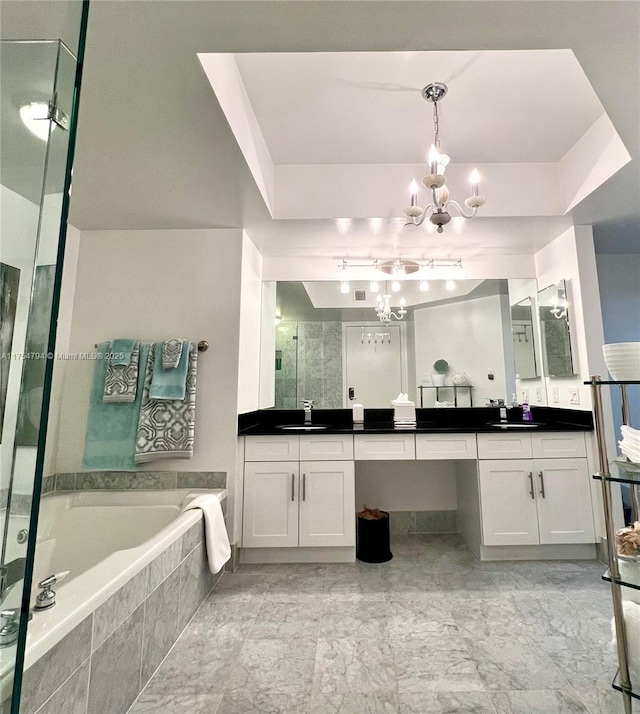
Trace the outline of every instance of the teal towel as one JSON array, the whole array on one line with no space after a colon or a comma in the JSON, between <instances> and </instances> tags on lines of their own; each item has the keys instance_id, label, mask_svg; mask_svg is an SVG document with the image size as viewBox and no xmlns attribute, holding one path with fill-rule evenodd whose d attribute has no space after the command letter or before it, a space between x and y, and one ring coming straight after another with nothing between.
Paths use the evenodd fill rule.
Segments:
<instances>
[{"instance_id":1,"label":"teal towel","mask_svg":"<svg viewBox=\"0 0 640 714\"><path fill-rule=\"evenodd\" d=\"M190 342L184 341L179 363L177 367L172 369L164 369L162 366L162 360L163 342L155 343L153 348L155 352L155 363L153 369L152 381L149 390L149 398L153 400L184 400L186 393L186 386L189 357Z\"/></svg>"},{"instance_id":2,"label":"teal towel","mask_svg":"<svg viewBox=\"0 0 640 714\"><path fill-rule=\"evenodd\" d=\"M134 460L138 424L143 390L145 368L138 369L138 381L135 401L128 403L103 403L103 394L107 363L107 359L96 359L85 438L85 444L82 468L87 471L133 471L138 470ZM145 365L149 352L149 344L140 344L139 353L140 365ZM98 345L98 354L107 354L110 348L109 342Z\"/></svg>"},{"instance_id":3,"label":"teal towel","mask_svg":"<svg viewBox=\"0 0 640 714\"><path fill-rule=\"evenodd\" d=\"M132 356L137 340L125 339L114 339L111 345L110 353L118 356L114 356L109 359L111 366L127 366L131 363Z\"/></svg>"}]
</instances>

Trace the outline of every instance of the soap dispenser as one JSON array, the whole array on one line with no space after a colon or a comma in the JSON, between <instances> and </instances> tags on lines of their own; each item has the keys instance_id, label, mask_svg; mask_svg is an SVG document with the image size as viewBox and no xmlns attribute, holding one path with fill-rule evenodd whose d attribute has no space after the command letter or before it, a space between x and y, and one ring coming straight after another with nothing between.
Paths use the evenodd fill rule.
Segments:
<instances>
[{"instance_id":1,"label":"soap dispenser","mask_svg":"<svg viewBox=\"0 0 640 714\"><path fill-rule=\"evenodd\" d=\"M524 401L522 404L522 412L523 420L524 422L528 422L532 421L532 414L528 402Z\"/></svg>"}]
</instances>

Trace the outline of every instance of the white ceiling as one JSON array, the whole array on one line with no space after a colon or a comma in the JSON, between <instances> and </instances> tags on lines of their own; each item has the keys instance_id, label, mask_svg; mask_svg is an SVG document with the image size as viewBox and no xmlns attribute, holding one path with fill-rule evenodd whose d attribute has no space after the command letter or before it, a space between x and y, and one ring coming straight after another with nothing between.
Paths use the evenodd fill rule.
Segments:
<instances>
[{"instance_id":1,"label":"white ceiling","mask_svg":"<svg viewBox=\"0 0 640 714\"><path fill-rule=\"evenodd\" d=\"M468 52L246 53L234 55L241 78L274 164L326 164L423 163L433 139L432 104L423 101L419 91L431 81L444 81L450 90L439 106L442 150L458 163L558 162L597 119L605 111L571 50Z\"/></svg>"},{"instance_id":2,"label":"white ceiling","mask_svg":"<svg viewBox=\"0 0 640 714\"><path fill-rule=\"evenodd\" d=\"M572 0L513 2L360 0L356 2L312 0L233 2L178 0L99 0L91 4L70 221L82 229L123 229L152 230L230 227L245 228L266 255L325 255L333 265L348 250L361 255L394 251L403 241L426 252L437 246L442 253L459 246L475 254L524 253L552 238L557 223L591 224L612 251L638 250L640 218L639 144L640 104L638 75L640 3ZM503 92L489 76L457 92L492 52L571 51L633 160L598 188L578 199L567 215L496 212L504 192L493 193L484 217L468 222L460 234L449 230L444 241L433 242L430 233L400 234L390 220L402 203L404 192L376 211L337 214L355 219L349 232L343 234L335 221L320 216L274 219L199 62L198 54L225 53L251 62L251 55L261 55L266 63L281 53L307 53L299 59L312 61L315 53L375 53L381 62L395 54L409 57L425 51L461 55L473 60L446 75L431 77L418 72L407 81L377 76L415 90L431 79L449 82L451 90L443 105L443 143L472 140L468 150L489 151L483 140L458 131L479 119L479 98L464 114L454 111L455 103L491 86L498 119L519 110L521 105L501 106L522 84ZM48 21L65 2L1 0L3 37L52 37ZM591 119L592 100L583 95L584 106L573 126L562 124L562 133L532 147L556 159L573 132L579 133ZM411 91L387 92L343 82L340 91L356 93L374 114L380 98L395 94L400 102L415 102L421 115L427 105ZM552 71L537 84L532 96L548 97L556 85ZM303 213L321 191L299 180ZM405 129L394 132L404 151L417 151ZM385 219L380 233L366 230L366 218L375 216ZM532 192L541 206L547 205L546 183ZM418 118L417 134L421 139L428 122ZM272 149L277 160L291 160L279 148ZM524 138L517 151L532 151ZM503 149L499 141L491 153L494 158ZM467 151L460 143L453 161ZM378 190L384 196L388 187L381 181ZM487 194L494 178L486 176ZM274 142L265 126L265 139Z\"/></svg>"}]
</instances>

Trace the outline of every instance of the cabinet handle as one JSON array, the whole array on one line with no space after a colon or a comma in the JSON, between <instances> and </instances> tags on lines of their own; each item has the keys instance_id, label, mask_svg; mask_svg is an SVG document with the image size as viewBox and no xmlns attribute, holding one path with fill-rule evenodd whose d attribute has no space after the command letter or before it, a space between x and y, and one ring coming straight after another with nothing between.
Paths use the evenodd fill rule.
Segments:
<instances>
[{"instance_id":1,"label":"cabinet handle","mask_svg":"<svg viewBox=\"0 0 640 714\"><path fill-rule=\"evenodd\" d=\"M530 492L531 498L535 500L535 496L533 480L533 473L529 471L528 477L530 481Z\"/></svg>"},{"instance_id":2,"label":"cabinet handle","mask_svg":"<svg viewBox=\"0 0 640 714\"><path fill-rule=\"evenodd\" d=\"M295 497L295 474L292 473L291 490L291 500L294 501Z\"/></svg>"},{"instance_id":3,"label":"cabinet handle","mask_svg":"<svg viewBox=\"0 0 640 714\"><path fill-rule=\"evenodd\" d=\"M539 475L540 482L541 488L540 493L543 498L546 498L545 493L543 471L540 471L538 475Z\"/></svg>"},{"instance_id":4,"label":"cabinet handle","mask_svg":"<svg viewBox=\"0 0 640 714\"><path fill-rule=\"evenodd\" d=\"M306 473L303 473L303 480L302 497L303 502L306 498Z\"/></svg>"}]
</instances>

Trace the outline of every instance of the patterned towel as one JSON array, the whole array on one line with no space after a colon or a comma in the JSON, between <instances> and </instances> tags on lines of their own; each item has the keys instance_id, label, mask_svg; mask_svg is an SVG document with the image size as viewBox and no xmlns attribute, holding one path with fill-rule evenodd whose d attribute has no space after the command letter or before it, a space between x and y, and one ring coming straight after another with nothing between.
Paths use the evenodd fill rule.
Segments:
<instances>
[{"instance_id":1,"label":"patterned towel","mask_svg":"<svg viewBox=\"0 0 640 714\"><path fill-rule=\"evenodd\" d=\"M137 386L139 370L140 342L135 342L131 355L131 359L127 365L120 365L110 359L107 360L104 384L103 399L104 403L131 403L135 401L137 393ZM114 343L111 343L109 352L112 352Z\"/></svg>"},{"instance_id":2,"label":"patterned towel","mask_svg":"<svg viewBox=\"0 0 640 714\"><path fill-rule=\"evenodd\" d=\"M174 369L178 367L182 353L183 347L183 340L177 339L174 338L163 342L162 347L162 365L163 369Z\"/></svg>"},{"instance_id":3,"label":"patterned towel","mask_svg":"<svg viewBox=\"0 0 640 714\"><path fill-rule=\"evenodd\" d=\"M136 443L136 451L134 460L136 464L162 459L181 458L191 458L193 454L195 423L195 407L197 360L197 347L193 344L189 351L189 360L186 384L186 394L184 400L155 400L148 397L156 359L156 350L150 349L147 361Z\"/></svg>"},{"instance_id":4,"label":"patterned towel","mask_svg":"<svg viewBox=\"0 0 640 714\"><path fill-rule=\"evenodd\" d=\"M187 340L182 347L180 360L177 368L167 369L162 368L162 360L163 342L156 342L153 347L155 354L154 367L149 392L149 398L156 400L184 400L186 395L186 384L189 366L189 352L190 344Z\"/></svg>"}]
</instances>

